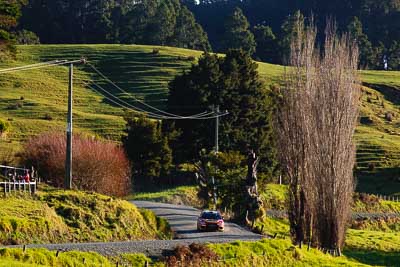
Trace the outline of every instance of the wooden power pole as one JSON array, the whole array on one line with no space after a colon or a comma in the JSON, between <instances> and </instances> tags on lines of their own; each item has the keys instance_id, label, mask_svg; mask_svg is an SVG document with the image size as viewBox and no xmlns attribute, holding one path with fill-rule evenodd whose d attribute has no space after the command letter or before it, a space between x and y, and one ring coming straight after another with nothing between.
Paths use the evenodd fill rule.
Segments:
<instances>
[{"instance_id":1,"label":"wooden power pole","mask_svg":"<svg viewBox=\"0 0 400 267\"><path fill-rule=\"evenodd\" d=\"M66 171L65 178L65 189L72 189L72 128L73 130L72 123L72 119L73 97L73 66L72 62L69 66L69 79L68 100L68 105L67 124L66 157L65 167Z\"/></svg>"}]
</instances>

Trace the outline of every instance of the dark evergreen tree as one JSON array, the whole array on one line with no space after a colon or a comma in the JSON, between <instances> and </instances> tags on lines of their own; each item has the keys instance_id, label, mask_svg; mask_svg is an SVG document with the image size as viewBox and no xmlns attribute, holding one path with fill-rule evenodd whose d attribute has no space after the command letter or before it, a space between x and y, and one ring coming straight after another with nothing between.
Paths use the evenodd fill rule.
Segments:
<instances>
[{"instance_id":1,"label":"dark evergreen tree","mask_svg":"<svg viewBox=\"0 0 400 267\"><path fill-rule=\"evenodd\" d=\"M17 25L18 20L21 15L21 7L25 4L25 0L0 0L0 59L9 56L9 55L14 56L16 52L15 43L14 37L11 31L15 29Z\"/></svg>"},{"instance_id":2,"label":"dark evergreen tree","mask_svg":"<svg viewBox=\"0 0 400 267\"><path fill-rule=\"evenodd\" d=\"M189 72L175 78L170 84L170 94L168 104L169 110L173 112L191 114L201 112L215 105L219 105L221 110L229 110L229 116L223 117L220 123L220 146L223 151L235 150L245 154L248 149L253 149L262 157L263 172L272 172L275 166L275 160L271 124L271 120L273 103L268 91L258 75L257 64L253 62L248 53L242 50L229 50L225 58L220 58L215 55L206 54L201 57L198 65L193 65ZM174 126L181 133L173 147L178 159L185 160L196 158L201 149L211 150L214 146L214 121L177 121Z\"/></svg>"},{"instance_id":3,"label":"dark evergreen tree","mask_svg":"<svg viewBox=\"0 0 400 267\"><path fill-rule=\"evenodd\" d=\"M226 51L230 49L242 49L247 52L251 55L255 52L256 48L256 44L253 33L250 30L250 25L245 16L240 8L236 8L233 13L228 16L225 21L225 32L223 36L222 45L222 51Z\"/></svg>"},{"instance_id":4,"label":"dark evergreen tree","mask_svg":"<svg viewBox=\"0 0 400 267\"><path fill-rule=\"evenodd\" d=\"M206 51L210 51L211 47L208 41L207 35L198 23L197 24L193 15L186 7L182 7L179 12L176 23L174 36L171 39L171 43L173 46L186 48L199 50Z\"/></svg>"},{"instance_id":5,"label":"dark evergreen tree","mask_svg":"<svg viewBox=\"0 0 400 267\"><path fill-rule=\"evenodd\" d=\"M296 27L296 22L299 21L304 21L304 15L298 10L293 14L288 16L281 26L281 34L279 42L280 50L281 54L280 58L285 62L285 60L289 58L290 48L290 46L292 39L296 37L298 33L298 29Z\"/></svg>"},{"instance_id":6,"label":"dark evergreen tree","mask_svg":"<svg viewBox=\"0 0 400 267\"><path fill-rule=\"evenodd\" d=\"M363 68L374 67L373 58L374 58L372 45L367 36L363 32L362 24L360 20L356 17L354 17L348 26L347 29L352 38L356 41L359 47L360 53L360 66Z\"/></svg>"},{"instance_id":7,"label":"dark evergreen tree","mask_svg":"<svg viewBox=\"0 0 400 267\"><path fill-rule=\"evenodd\" d=\"M126 118L127 124L127 136L123 138L123 144L126 152L132 163L134 173L140 178L146 177L149 178L158 178L168 174L172 161L172 152L169 146L167 138L162 136L160 122L155 122L145 118L145 117L130 117Z\"/></svg>"},{"instance_id":8,"label":"dark evergreen tree","mask_svg":"<svg viewBox=\"0 0 400 267\"><path fill-rule=\"evenodd\" d=\"M148 25L146 38L150 44L167 45L171 36L173 36L176 23L177 11L173 3L169 1L161 1L160 5L159 5L155 14L151 19Z\"/></svg>"},{"instance_id":9,"label":"dark evergreen tree","mask_svg":"<svg viewBox=\"0 0 400 267\"><path fill-rule=\"evenodd\" d=\"M388 53L388 65L389 69L394 70L399 70L400 68L400 41L393 41L393 42L390 47Z\"/></svg>"},{"instance_id":10,"label":"dark evergreen tree","mask_svg":"<svg viewBox=\"0 0 400 267\"><path fill-rule=\"evenodd\" d=\"M273 63L277 63L280 62L279 56L279 52L278 43L277 39L273 32L271 27L263 25L256 25L253 29L254 37L255 35L255 40L257 45L256 52L256 56L262 61Z\"/></svg>"}]
</instances>

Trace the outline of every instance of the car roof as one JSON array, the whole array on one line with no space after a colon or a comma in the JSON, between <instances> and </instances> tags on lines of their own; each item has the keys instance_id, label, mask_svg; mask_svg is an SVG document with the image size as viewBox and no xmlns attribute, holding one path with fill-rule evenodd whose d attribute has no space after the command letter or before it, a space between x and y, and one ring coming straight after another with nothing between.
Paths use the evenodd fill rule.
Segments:
<instances>
[{"instance_id":1,"label":"car roof","mask_svg":"<svg viewBox=\"0 0 400 267\"><path fill-rule=\"evenodd\" d=\"M219 211L205 210L201 212L204 213L214 213L219 214Z\"/></svg>"}]
</instances>

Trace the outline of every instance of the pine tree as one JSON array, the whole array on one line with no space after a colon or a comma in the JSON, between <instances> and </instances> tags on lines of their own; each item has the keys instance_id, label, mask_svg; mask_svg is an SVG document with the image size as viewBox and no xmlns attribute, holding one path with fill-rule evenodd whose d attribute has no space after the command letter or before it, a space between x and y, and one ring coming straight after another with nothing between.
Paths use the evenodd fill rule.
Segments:
<instances>
[{"instance_id":1,"label":"pine tree","mask_svg":"<svg viewBox=\"0 0 400 267\"><path fill-rule=\"evenodd\" d=\"M296 22L299 21L304 21L304 17L302 13L298 10L293 15L289 15L282 25L281 28L281 33L279 45L280 46L281 58L284 61L289 58L290 50L290 45L293 38L295 38L298 34L298 30L296 27Z\"/></svg>"},{"instance_id":2,"label":"pine tree","mask_svg":"<svg viewBox=\"0 0 400 267\"><path fill-rule=\"evenodd\" d=\"M220 144L221 150L226 151L236 150L243 154L249 149L253 149L262 157L263 172L271 174L276 166L273 145L271 122L273 103L268 91L260 78L257 70L258 66L244 50L229 50L224 59L214 55L205 54L201 57L198 65L194 65L189 72L175 78L170 85L170 94L168 104L169 110L183 115L198 113L208 109L214 105L219 105L221 110L228 110L230 115L220 119ZM181 133L176 142L172 144L177 159L185 160L196 158L201 149L211 150L214 146L214 121L199 121L175 121L175 128Z\"/></svg>"},{"instance_id":3,"label":"pine tree","mask_svg":"<svg viewBox=\"0 0 400 267\"><path fill-rule=\"evenodd\" d=\"M166 45L169 39L173 35L176 23L177 10L175 9L174 4L169 1L161 1L153 18L151 18L150 22L147 29L147 43L152 44L162 45Z\"/></svg>"},{"instance_id":4,"label":"pine tree","mask_svg":"<svg viewBox=\"0 0 400 267\"><path fill-rule=\"evenodd\" d=\"M363 32L362 24L358 17L353 17L347 28L348 31L352 38L358 43L360 55L360 65L362 68L373 67L373 58L374 56L371 42L368 40L368 36L365 34Z\"/></svg>"},{"instance_id":5,"label":"pine tree","mask_svg":"<svg viewBox=\"0 0 400 267\"><path fill-rule=\"evenodd\" d=\"M196 23L195 19L192 13L184 6L180 10L177 19L175 27L175 32L171 43L173 46L186 48L199 50L206 51L210 51L211 47L208 41L207 35L198 23Z\"/></svg>"},{"instance_id":6,"label":"pine tree","mask_svg":"<svg viewBox=\"0 0 400 267\"><path fill-rule=\"evenodd\" d=\"M0 58L2 58L9 55L14 56L16 52L14 36L11 32L17 25L19 17L21 16L21 8L26 2L22 0L0 0Z\"/></svg>"},{"instance_id":7,"label":"pine tree","mask_svg":"<svg viewBox=\"0 0 400 267\"><path fill-rule=\"evenodd\" d=\"M172 152L169 146L167 138L162 136L161 127L160 123L152 121L143 117L135 118L137 117L126 117L127 125L127 136L123 138L123 144L128 156L132 162L134 172L141 178L145 177L150 178L158 178L162 175L167 175L171 166L172 158Z\"/></svg>"},{"instance_id":8,"label":"pine tree","mask_svg":"<svg viewBox=\"0 0 400 267\"><path fill-rule=\"evenodd\" d=\"M273 32L271 27L263 25L256 25L253 29L253 31L257 45L256 52L256 56L262 61L266 62L275 63L280 62L278 57L279 51L277 43L277 38Z\"/></svg>"},{"instance_id":9,"label":"pine tree","mask_svg":"<svg viewBox=\"0 0 400 267\"><path fill-rule=\"evenodd\" d=\"M256 44L253 33L249 29L250 25L245 16L240 8L236 8L231 15L226 18L225 23L225 32L223 36L223 40L222 49L223 51L227 51L230 49L242 49L247 52L251 55L255 52L256 48Z\"/></svg>"}]
</instances>

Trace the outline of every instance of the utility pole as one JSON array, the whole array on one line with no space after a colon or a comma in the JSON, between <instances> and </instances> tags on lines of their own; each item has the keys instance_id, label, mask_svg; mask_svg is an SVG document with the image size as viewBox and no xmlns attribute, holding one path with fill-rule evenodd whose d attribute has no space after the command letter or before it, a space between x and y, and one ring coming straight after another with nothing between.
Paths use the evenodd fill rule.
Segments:
<instances>
[{"instance_id":1,"label":"utility pole","mask_svg":"<svg viewBox=\"0 0 400 267\"><path fill-rule=\"evenodd\" d=\"M66 151L65 172L64 188L69 190L72 189L72 149L73 127L73 115L72 117L73 109L73 70L74 64L86 64L86 58L80 58L82 59L72 61L68 61L69 67L69 71L68 106L67 122Z\"/></svg>"},{"instance_id":2,"label":"utility pole","mask_svg":"<svg viewBox=\"0 0 400 267\"><path fill-rule=\"evenodd\" d=\"M213 107L214 111L214 115L216 116L215 127L215 153L218 154L219 150L219 110L219 105ZM215 184L215 180L213 176L212 178L213 189L214 207L215 211L217 207L217 188Z\"/></svg>"},{"instance_id":3,"label":"utility pole","mask_svg":"<svg viewBox=\"0 0 400 267\"><path fill-rule=\"evenodd\" d=\"M216 117L215 126L215 152L218 153L219 151L219 114L219 105L217 105L214 109L214 113Z\"/></svg>"},{"instance_id":4,"label":"utility pole","mask_svg":"<svg viewBox=\"0 0 400 267\"><path fill-rule=\"evenodd\" d=\"M65 171L66 169L65 180L65 189L72 189L72 129L73 129L72 125L72 121L73 91L73 65L72 62L69 66L69 81L68 100L68 104L67 125L67 138L66 154Z\"/></svg>"}]
</instances>

